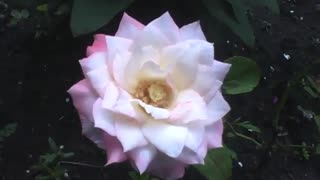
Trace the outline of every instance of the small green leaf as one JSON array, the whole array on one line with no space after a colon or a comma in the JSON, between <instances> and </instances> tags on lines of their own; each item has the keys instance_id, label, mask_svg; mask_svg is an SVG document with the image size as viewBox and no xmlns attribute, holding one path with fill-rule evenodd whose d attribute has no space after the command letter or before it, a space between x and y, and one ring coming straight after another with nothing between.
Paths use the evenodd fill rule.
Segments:
<instances>
[{"instance_id":1,"label":"small green leaf","mask_svg":"<svg viewBox=\"0 0 320 180\"><path fill-rule=\"evenodd\" d=\"M223 85L223 88L227 94L237 94L246 93L252 91L258 84L260 80L260 71L256 63L252 60L248 58L239 56L235 56L226 60L225 62L230 64L232 65L230 70Z\"/></svg>"},{"instance_id":2,"label":"small green leaf","mask_svg":"<svg viewBox=\"0 0 320 180\"><path fill-rule=\"evenodd\" d=\"M43 4L39 5L36 7L37 11L43 12L47 12L48 10L48 4Z\"/></svg>"},{"instance_id":3,"label":"small green leaf","mask_svg":"<svg viewBox=\"0 0 320 180\"><path fill-rule=\"evenodd\" d=\"M210 151L208 153L205 159L205 164L203 165L195 165L195 168L204 176L209 180L225 180L229 179L232 173L232 155L228 149L224 148L218 148Z\"/></svg>"},{"instance_id":4,"label":"small green leaf","mask_svg":"<svg viewBox=\"0 0 320 180\"><path fill-rule=\"evenodd\" d=\"M246 129L249 131L253 131L258 133L262 133L261 132L260 128L259 128L256 126L252 124L248 121L245 121L243 122L235 124Z\"/></svg>"},{"instance_id":5,"label":"small green leaf","mask_svg":"<svg viewBox=\"0 0 320 180\"><path fill-rule=\"evenodd\" d=\"M74 36L88 33L96 30L109 22L115 15L129 6L134 0L78 0L74 0L71 19L71 29Z\"/></svg>"}]
</instances>

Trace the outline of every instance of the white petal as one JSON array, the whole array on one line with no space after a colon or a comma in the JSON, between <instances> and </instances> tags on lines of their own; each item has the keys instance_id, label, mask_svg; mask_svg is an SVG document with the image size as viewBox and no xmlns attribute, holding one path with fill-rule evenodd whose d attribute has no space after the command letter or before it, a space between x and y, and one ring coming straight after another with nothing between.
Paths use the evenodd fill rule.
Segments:
<instances>
[{"instance_id":1,"label":"white petal","mask_svg":"<svg viewBox=\"0 0 320 180\"><path fill-rule=\"evenodd\" d=\"M109 84L108 84L106 89L104 95L102 102L102 107L106 109L112 110L113 107L116 103L118 99L119 95L119 90L115 85L113 82L109 82Z\"/></svg>"},{"instance_id":2,"label":"white petal","mask_svg":"<svg viewBox=\"0 0 320 180\"><path fill-rule=\"evenodd\" d=\"M157 28L153 26L146 26L143 30L137 37L134 42L135 42L132 48L134 52L136 50L146 46L151 46L156 49L160 49L170 44L170 40Z\"/></svg>"},{"instance_id":3,"label":"white petal","mask_svg":"<svg viewBox=\"0 0 320 180\"><path fill-rule=\"evenodd\" d=\"M106 87L111 80L112 82L112 79L109 73L107 66L103 66L98 69L96 69L87 73L87 76L93 88L94 88L101 98L103 98L105 93Z\"/></svg>"},{"instance_id":4,"label":"white petal","mask_svg":"<svg viewBox=\"0 0 320 180\"><path fill-rule=\"evenodd\" d=\"M144 27L145 26L133 18L128 15L129 14L124 13L120 23L119 27L117 31L116 36L121 37L127 38L129 39L133 39L137 36L136 35L140 33Z\"/></svg>"},{"instance_id":5,"label":"white petal","mask_svg":"<svg viewBox=\"0 0 320 180\"><path fill-rule=\"evenodd\" d=\"M157 107L150 105L147 104L140 100L136 99L132 100L133 103L137 103L141 106L140 107L144 109L146 113L153 117L154 119L158 120L162 119L166 119L169 118L170 114L170 112L166 109Z\"/></svg>"},{"instance_id":6,"label":"white petal","mask_svg":"<svg viewBox=\"0 0 320 180\"><path fill-rule=\"evenodd\" d=\"M193 89L199 93L205 100L206 102L209 98L210 100L221 87L222 86L222 82L216 78L215 77L215 72L213 69L213 67L203 65L199 65L198 68L198 72L194 81L191 87Z\"/></svg>"},{"instance_id":7,"label":"white petal","mask_svg":"<svg viewBox=\"0 0 320 180\"><path fill-rule=\"evenodd\" d=\"M160 63L162 68L171 67L170 72L175 85L177 85L178 89L183 89L191 85L194 80L198 70L198 64L212 65L213 61L213 45L207 42L198 40L190 40L166 47L163 49L162 54L161 62Z\"/></svg>"},{"instance_id":8,"label":"white petal","mask_svg":"<svg viewBox=\"0 0 320 180\"><path fill-rule=\"evenodd\" d=\"M149 141L151 143L158 149L169 156L174 158L179 156L184 146L188 131L186 127L178 126L176 126L158 121L147 121L142 127L142 131L145 136Z\"/></svg>"},{"instance_id":9,"label":"white petal","mask_svg":"<svg viewBox=\"0 0 320 180\"><path fill-rule=\"evenodd\" d=\"M130 48L132 44L132 40L124 38L112 36L106 36L107 49L108 59L108 65L110 73L113 74L113 62L116 55L116 54L120 54L127 53L129 52L129 48Z\"/></svg>"},{"instance_id":10,"label":"white petal","mask_svg":"<svg viewBox=\"0 0 320 180\"><path fill-rule=\"evenodd\" d=\"M231 64L225 63L218 61L214 60L213 69L213 70L215 74L215 76L218 80L223 81L226 75L229 71L231 66Z\"/></svg>"},{"instance_id":11,"label":"white petal","mask_svg":"<svg viewBox=\"0 0 320 180\"><path fill-rule=\"evenodd\" d=\"M180 37L181 41L186 40L192 39L205 40L206 42L206 39L200 25L200 23L201 22L197 21L190 24L184 26L180 28Z\"/></svg>"},{"instance_id":12,"label":"white petal","mask_svg":"<svg viewBox=\"0 0 320 180\"><path fill-rule=\"evenodd\" d=\"M187 148L184 148L182 152L177 159L182 162L188 164L204 164L204 159L200 157L197 153Z\"/></svg>"},{"instance_id":13,"label":"white petal","mask_svg":"<svg viewBox=\"0 0 320 180\"><path fill-rule=\"evenodd\" d=\"M140 71L141 73L141 68L143 67L145 63L150 61L156 64L159 62L159 51L151 46L146 46L135 50L132 55L131 58L126 67L125 72L127 78L127 82L129 87L133 87L136 85L138 78Z\"/></svg>"},{"instance_id":14,"label":"white petal","mask_svg":"<svg viewBox=\"0 0 320 180\"><path fill-rule=\"evenodd\" d=\"M153 160L157 153L157 151L155 147L151 145L149 145L145 146L136 148L128 153L130 154L130 155L132 159L133 159L136 166L140 173L141 174L145 172L145 171L148 167L151 161Z\"/></svg>"},{"instance_id":15,"label":"white petal","mask_svg":"<svg viewBox=\"0 0 320 180\"><path fill-rule=\"evenodd\" d=\"M188 89L179 93L174 103L175 105L171 112L170 117L170 122L174 123L175 124L186 124L190 122L207 120L206 119L208 118L208 113L207 109L206 104L200 95L196 92L192 90Z\"/></svg>"},{"instance_id":16,"label":"white petal","mask_svg":"<svg viewBox=\"0 0 320 180\"><path fill-rule=\"evenodd\" d=\"M149 23L146 27L152 27L161 31L168 39L171 43L176 43L179 39L179 29L168 12L167 12L163 14L163 15Z\"/></svg>"},{"instance_id":17,"label":"white petal","mask_svg":"<svg viewBox=\"0 0 320 180\"><path fill-rule=\"evenodd\" d=\"M113 136L115 136L116 135L114 121L114 115L111 111L102 108L102 101L100 98L94 103L93 108L93 110L94 126L103 130L109 134Z\"/></svg>"},{"instance_id":18,"label":"white petal","mask_svg":"<svg viewBox=\"0 0 320 180\"><path fill-rule=\"evenodd\" d=\"M191 124L193 125L188 125L188 132L187 139L185 145L187 147L195 152L197 152L198 149L201 143L204 138L205 132L205 128L202 126L197 125L195 124Z\"/></svg>"},{"instance_id":19,"label":"white petal","mask_svg":"<svg viewBox=\"0 0 320 180\"><path fill-rule=\"evenodd\" d=\"M223 122L222 120L218 120L218 121L211 125L207 126L205 130L206 136L207 141L209 149L210 148L215 148L222 147L222 143L223 127Z\"/></svg>"},{"instance_id":20,"label":"white petal","mask_svg":"<svg viewBox=\"0 0 320 180\"><path fill-rule=\"evenodd\" d=\"M131 53L127 52L122 52L122 54L116 54L114 59L113 62L113 76L118 85L123 88L127 88L127 82L126 71L126 67L131 57Z\"/></svg>"},{"instance_id":21,"label":"white petal","mask_svg":"<svg viewBox=\"0 0 320 180\"><path fill-rule=\"evenodd\" d=\"M115 125L116 133L117 137L121 143L123 147L124 152L126 152L138 147L140 147L148 144L142 133L140 126L134 121L130 119L118 119L115 121Z\"/></svg>"},{"instance_id":22,"label":"white petal","mask_svg":"<svg viewBox=\"0 0 320 180\"><path fill-rule=\"evenodd\" d=\"M220 91L219 90L216 94L207 105L208 107L208 115L209 117L206 123L208 125L209 125L221 119L230 111L230 107L229 105L224 99Z\"/></svg>"}]
</instances>

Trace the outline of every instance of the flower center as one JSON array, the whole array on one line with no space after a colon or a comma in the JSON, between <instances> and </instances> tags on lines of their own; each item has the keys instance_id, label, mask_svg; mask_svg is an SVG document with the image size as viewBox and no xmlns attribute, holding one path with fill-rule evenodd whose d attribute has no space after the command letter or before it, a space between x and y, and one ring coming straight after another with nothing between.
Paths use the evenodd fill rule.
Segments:
<instances>
[{"instance_id":1,"label":"flower center","mask_svg":"<svg viewBox=\"0 0 320 180\"><path fill-rule=\"evenodd\" d=\"M172 98L172 90L165 81L161 80L143 80L138 83L138 84L135 90L134 97L141 100L147 104L162 108L168 107L170 105Z\"/></svg>"}]
</instances>

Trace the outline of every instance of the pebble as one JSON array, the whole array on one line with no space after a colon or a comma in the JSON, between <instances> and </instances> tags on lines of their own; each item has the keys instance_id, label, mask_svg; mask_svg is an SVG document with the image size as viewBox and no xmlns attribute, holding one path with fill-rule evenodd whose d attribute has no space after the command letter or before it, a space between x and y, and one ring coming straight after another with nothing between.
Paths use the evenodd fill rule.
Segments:
<instances>
[{"instance_id":1,"label":"pebble","mask_svg":"<svg viewBox=\"0 0 320 180\"><path fill-rule=\"evenodd\" d=\"M288 54L284 53L283 55L287 61L288 60L291 59L291 56Z\"/></svg>"}]
</instances>

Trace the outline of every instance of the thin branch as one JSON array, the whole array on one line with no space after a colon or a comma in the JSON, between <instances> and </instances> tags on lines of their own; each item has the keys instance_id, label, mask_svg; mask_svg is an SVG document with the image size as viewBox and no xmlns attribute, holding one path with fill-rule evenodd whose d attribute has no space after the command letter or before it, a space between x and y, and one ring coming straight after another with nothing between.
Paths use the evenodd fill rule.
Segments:
<instances>
[{"instance_id":1,"label":"thin branch","mask_svg":"<svg viewBox=\"0 0 320 180\"><path fill-rule=\"evenodd\" d=\"M58 164L72 165L81 166L93 168L104 168L104 166L100 166L94 165L83 163L77 162L63 161L59 161Z\"/></svg>"},{"instance_id":2,"label":"thin branch","mask_svg":"<svg viewBox=\"0 0 320 180\"><path fill-rule=\"evenodd\" d=\"M231 124L227 121L225 121L231 129L236 136L243 138L252 142L256 144L257 146L262 147L262 144L260 143L256 140L250 137L240 133L235 130Z\"/></svg>"}]
</instances>

